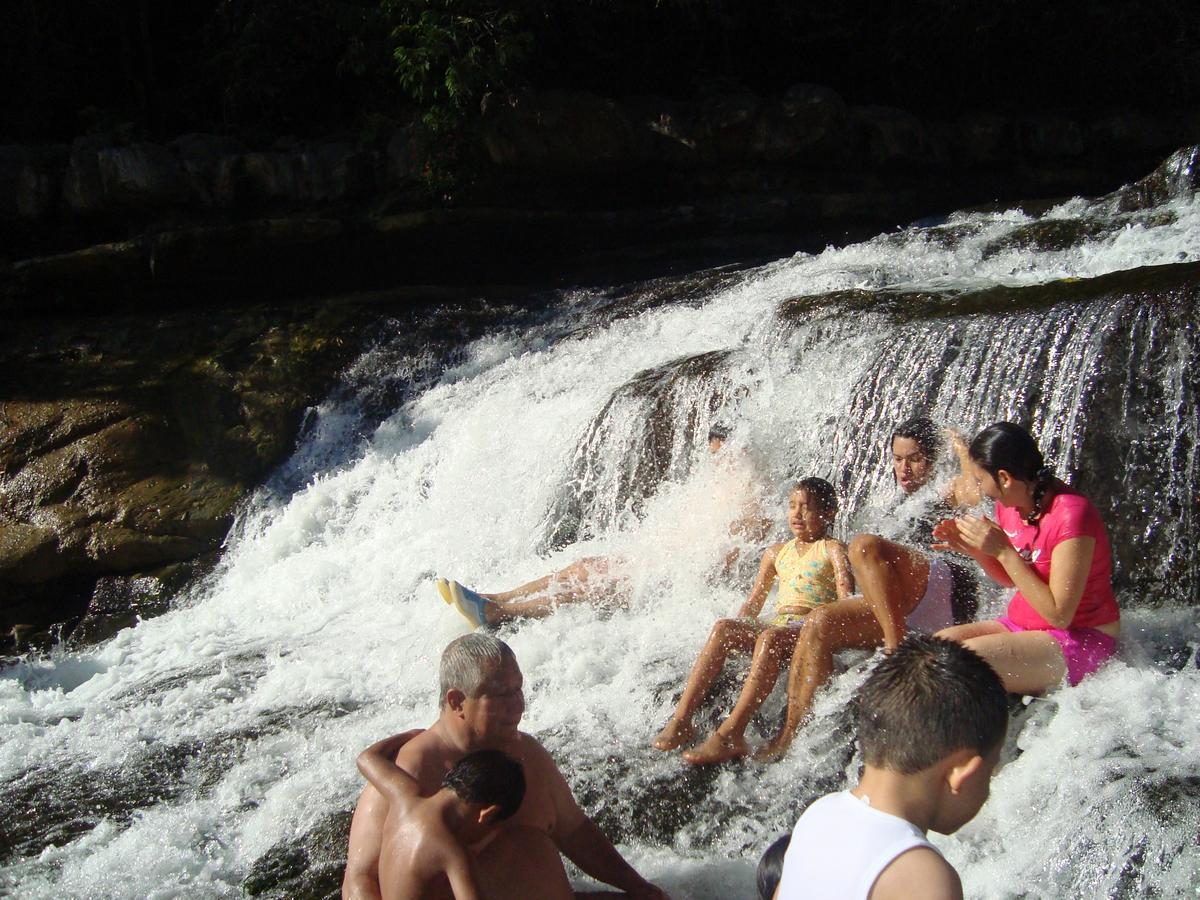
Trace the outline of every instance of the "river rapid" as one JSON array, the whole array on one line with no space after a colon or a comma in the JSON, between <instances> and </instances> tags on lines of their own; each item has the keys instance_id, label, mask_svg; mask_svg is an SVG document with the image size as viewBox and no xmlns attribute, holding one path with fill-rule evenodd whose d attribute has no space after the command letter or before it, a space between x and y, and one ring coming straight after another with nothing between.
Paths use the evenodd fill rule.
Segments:
<instances>
[{"instance_id":1,"label":"river rapid","mask_svg":"<svg viewBox=\"0 0 1200 900\"><path fill-rule=\"evenodd\" d=\"M1169 162L1160 186L1033 210L968 212L748 269L710 269L679 278L556 292L500 327L434 356L403 322L381 322L379 338L309 418L294 455L242 512L216 571L175 599L173 609L94 648L27 658L0 673L0 894L27 897L324 896L340 877L346 816L361 786L353 756L373 740L435 719L437 656L467 626L439 600L430 580L439 574L485 590L505 589L589 555L620 556L631 587L625 608L573 607L501 630L525 672L525 725L557 758L581 802L641 872L679 898L751 898L756 858L814 797L852 782L860 766L844 705L870 665L868 654L847 653L789 754L774 766L747 762L699 772L650 748L713 621L738 606L757 560L750 546L732 577L718 575L743 483L756 485L782 539L787 480L812 474L833 479L844 499L836 534L846 539L893 495L885 438L894 423L920 411L968 432L1011 417L1032 426L1055 466L1097 500L1114 536L1124 633L1118 658L1080 686L1019 704L988 805L956 836L933 836L974 897L1194 897L1200 874L1200 684L1197 591L1197 313L1200 201L1189 180L1196 154ZM706 454L703 437L716 421L734 429L721 457ZM769 732L783 703L778 690L749 736ZM700 718L711 722L731 703L730 682Z\"/></svg>"}]
</instances>

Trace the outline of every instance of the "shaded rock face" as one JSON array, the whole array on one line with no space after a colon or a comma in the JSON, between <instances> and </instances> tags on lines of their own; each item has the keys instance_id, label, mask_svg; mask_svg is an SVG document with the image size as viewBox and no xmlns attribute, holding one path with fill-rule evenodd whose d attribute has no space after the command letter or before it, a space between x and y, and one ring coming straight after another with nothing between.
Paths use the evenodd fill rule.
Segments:
<instances>
[{"instance_id":1,"label":"shaded rock face","mask_svg":"<svg viewBox=\"0 0 1200 900\"><path fill-rule=\"evenodd\" d=\"M258 309L60 322L14 322L0 364L10 374L0 399L0 631L22 641L56 623L71 622L87 612L83 633L92 638L107 636L106 618L158 610L166 595L190 575L196 560L220 547L240 498L289 452L305 409L325 394L336 372L352 356L357 344L341 335L349 313L331 309L278 311Z\"/></svg>"}]
</instances>

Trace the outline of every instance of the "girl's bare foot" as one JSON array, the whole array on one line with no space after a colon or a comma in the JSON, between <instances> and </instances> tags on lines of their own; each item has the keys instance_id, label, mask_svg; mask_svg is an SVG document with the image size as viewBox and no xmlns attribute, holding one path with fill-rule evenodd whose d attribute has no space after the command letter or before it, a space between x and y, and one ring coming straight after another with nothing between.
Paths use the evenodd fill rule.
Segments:
<instances>
[{"instance_id":1,"label":"girl's bare foot","mask_svg":"<svg viewBox=\"0 0 1200 900\"><path fill-rule=\"evenodd\" d=\"M690 722L682 722L672 718L653 740L651 746L662 751L670 751L692 742L695 736L694 729Z\"/></svg>"},{"instance_id":2,"label":"girl's bare foot","mask_svg":"<svg viewBox=\"0 0 1200 900\"><path fill-rule=\"evenodd\" d=\"M776 762L784 756L790 746L791 739L780 736L773 739L759 748L753 755L754 760L765 763Z\"/></svg>"},{"instance_id":3,"label":"girl's bare foot","mask_svg":"<svg viewBox=\"0 0 1200 900\"><path fill-rule=\"evenodd\" d=\"M743 737L739 736L735 737L724 736L718 730L701 744L694 748L683 753L683 758L689 763L696 765L710 765L744 757L750 754L749 747Z\"/></svg>"}]
</instances>

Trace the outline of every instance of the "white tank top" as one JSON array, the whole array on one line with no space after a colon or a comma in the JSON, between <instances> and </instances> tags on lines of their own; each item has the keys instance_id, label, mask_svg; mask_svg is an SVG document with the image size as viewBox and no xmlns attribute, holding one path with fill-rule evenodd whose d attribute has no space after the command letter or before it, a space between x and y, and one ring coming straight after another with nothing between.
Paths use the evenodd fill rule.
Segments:
<instances>
[{"instance_id":1,"label":"white tank top","mask_svg":"<svg viewBox=\"0 0 1200 900\"><path fill-rule=\"evenodd\" d=\"M823 796L811 804L797 822L786 855L777 897L784 900L866 900L874 883L884 868L903 852L918 847L934 848L916 826L904 819L877 810L848 791Z\"/></svg>"}]
</instances>

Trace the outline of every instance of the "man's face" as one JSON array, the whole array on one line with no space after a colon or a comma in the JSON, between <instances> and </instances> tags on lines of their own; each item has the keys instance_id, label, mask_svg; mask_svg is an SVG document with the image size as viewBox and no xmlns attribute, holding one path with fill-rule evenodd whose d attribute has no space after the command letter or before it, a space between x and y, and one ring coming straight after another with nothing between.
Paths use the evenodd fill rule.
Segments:
<instances>
[{"instance_id":1,"label":"man's face","mask_svg":"<svg viewBox=\"0 0 1200 900\"><path fill-rule=\"evenodd\" d=\"M472 736L474 744L479 747L496 747L515 739L525 707L523 692L523 677L516 662L510 659L496 667L484 681L477 696L466 698L463 702L463 719Z\"/></svg>"}]
</instances>

